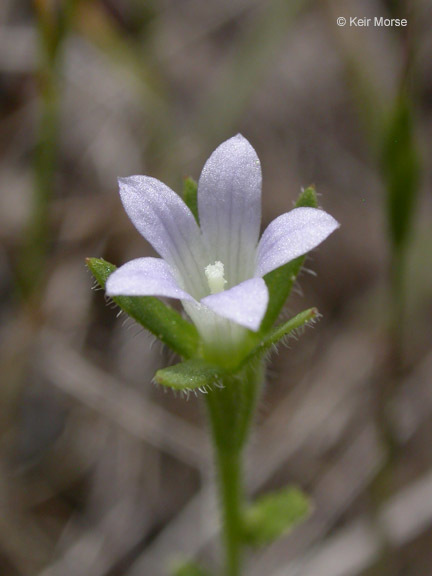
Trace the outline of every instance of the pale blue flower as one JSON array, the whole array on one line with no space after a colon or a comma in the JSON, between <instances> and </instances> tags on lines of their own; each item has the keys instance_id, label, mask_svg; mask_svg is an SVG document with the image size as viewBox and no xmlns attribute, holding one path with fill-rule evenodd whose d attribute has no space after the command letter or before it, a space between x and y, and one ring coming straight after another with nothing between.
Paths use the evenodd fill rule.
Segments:
<instances>
[{"instance_id":1,"label":"pale blue flower","mask_svg":"<svg viewBox=\"0 0 432 576\"><path fill-rule=\"evenodd\" d=\"M243 136L237 135L220 145L206 162L198 183L198 195L199 227L190 209L177 194L157 179L145 176L133 176L119 179L121 200L132 223L162 258L140 258L123 265L109 277L105 288L110 296L156 296L180 299L205 341L228 338L246 333L244 328L257 331L266 312L269 296L263 276L275 269L315 248L339 226L336 220L324 211L312 208L297 208L275 219L267 228L259 241L261 218L261 166L255 150Z\"/></svg>"}]
</instances>

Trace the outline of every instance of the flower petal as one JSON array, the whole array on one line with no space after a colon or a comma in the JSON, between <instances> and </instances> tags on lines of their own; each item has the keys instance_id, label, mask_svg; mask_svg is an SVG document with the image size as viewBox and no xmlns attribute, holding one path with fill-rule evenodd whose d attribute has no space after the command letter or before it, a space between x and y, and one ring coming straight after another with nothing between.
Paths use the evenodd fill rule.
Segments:
<instances>
[{"instance_id":1,"label":"flower petal","mask_svg":"<svg viewBox=\"0 0 432 576\"><path fill-rule=\"evenodd\" d=\"M267 308L269 296L267 286L262 278L252 278L228 290L204 298L201 302L203 304L219 315L254 331L258 330Z\"/></svg>"},{"instance_id":2,"label":"flower petal","mask_svg":"<svg viewBox=\"0 0 432 576\"><path fill-rule=\"evenodd\" d=\"M239 134L220 145L213 153L205 164L198 183L198 206L201 229L208 246L212 262L221 261L224 265L228 287L232 287L241 281L253 275L255 264L256 247L259 235L261 216L261 184L262 180L260 163L255 151L248 141Z\"/></svg>"},{"instance_id":3,"label":"flower petal","mask_svg":"<svg viewBox=\"0 0 432 576\"><path fill-rule=\"evenodd\" d=\"M190 295L180 288L173 274L169 265L162 259L149 257L136 259L129 262L119 268L109 276L106 285L106 293L110 296L159 296L187 300L194 300Z\"/></svg>"},{"instance_id":4,"label":"flower petal","mask_svg":"<svg viewBox=\"0 0 432 576\"><path fill-rule=\"evenodd\" d=\"M208 292L208 288L204 273L204 269L208 262L208 257L206 253L199 228L192 213L179 196L163 183L156 179L144 176L132 176L119 179L120 193L122 202L129 217L137 229L161 256L173 267L177 277L187 290L199 298Z\"/></svg>"},{"instance_id":5,"label":"flower petal","mask_svg":"<svg viewBox=\"0 0 432 576\"><path fill-rule=\"evenodd\" d=\"M258 247L258 255L256 275L263 276L269 272L298 257L305 254L317 246L339 227L339 223L331 216L325 212L316 208L300 207L280 216L271 222L263 234Z\"/></svg>"}]
</instances>

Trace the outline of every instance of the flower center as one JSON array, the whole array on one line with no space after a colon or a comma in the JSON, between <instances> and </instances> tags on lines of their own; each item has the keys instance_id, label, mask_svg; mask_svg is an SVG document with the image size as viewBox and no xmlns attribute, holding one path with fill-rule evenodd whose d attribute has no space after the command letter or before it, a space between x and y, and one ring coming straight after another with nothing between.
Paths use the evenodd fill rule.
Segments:
<instances>
[{"instance_id":1,"label":"flower center","mask_svg":"<svg viewBox=\"0 0 432 576\"><path fill-rule=\"evenodd\" d=\"M224 267L223 263L216 260L214 264L210 264L205 267L205 273L211 294L215 294L224 291L224 286L227 282L224 277Z\"/></svg>"}]
</instances>

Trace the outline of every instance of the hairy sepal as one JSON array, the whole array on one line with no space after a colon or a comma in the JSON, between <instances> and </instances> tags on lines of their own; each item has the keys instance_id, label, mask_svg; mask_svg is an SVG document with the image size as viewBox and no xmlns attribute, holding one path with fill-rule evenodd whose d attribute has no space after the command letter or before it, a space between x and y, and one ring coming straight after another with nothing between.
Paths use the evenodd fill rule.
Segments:
<instances>
[{"instance_id":1,"label":"hairy sepal","mask_svg":"<svg viewBox=\"0 0 432 576\"><path fill-rule=\"evenodd\" d=\"M157 371L154 378L156 383L165 387L168 387L174 390L186 392L195 391L207 392L222 385L226 373L222 369L210 364L199 358L195 358Z\"/></svg>"},{"instance_id":2,"label":"hairy sepal","mask_svg":"<svg viewBox=\"0 0 432 576\"><path fill-rule=\"evenodd\" d=\"M199 344L199 336L195 326L184 319L179 313L156 298L148 296L140 297L133 297L117 296L111 298L121 309L175 352L183 358L189 358L196 355ZM100 286L104 289L108 277L116 270L116 266L102 259L89 257L86 261L87 266Z\"/></svg>"},{"instance_id":3,"label":"hairy sepal","mask_svg":"<svg viewBox=\"0 0 432 576\"><path fill-rule=\"evenodd\" d=\"M300 272L306 256L302 256L290 262L263 276L269 291L269 303L266 314L260 328L260 333L264 334L273 326L291 292L293 286ZM295 207L306 207L317 208L318 204L317 195L314 187L310 186L301 192L296 202Z\"/></svg>"},{"instance_id":4,"label":"hairy sepal","mask_svg":"<svg viewBox=\"0 0 432 576\"><path fill-rule=\"evenodd\" d=\"M319 313L317 308L311 308L301 312L287 321L269 330L261 339L259 343L245 359L242 364L243 365L257 358L265 356L274 349L288 337L306 325L311 324L319 318Z\"/></svg>"}]
</instances>

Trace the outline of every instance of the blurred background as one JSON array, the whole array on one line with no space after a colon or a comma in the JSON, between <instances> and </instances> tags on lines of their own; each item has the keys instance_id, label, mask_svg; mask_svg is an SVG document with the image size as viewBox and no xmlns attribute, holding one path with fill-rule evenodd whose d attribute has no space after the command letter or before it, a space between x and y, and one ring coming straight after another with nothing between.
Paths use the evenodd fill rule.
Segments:
<instances>
[{"instance_id":1,"label":"blurred background","mask_svg":"<svg viewBox=\"0 0 432 576\"><path fill-rule=\"evenodd\" d=\"M310 519L288 537L249 558L246 576L432 576L432 268L431 264L432 8L430 1L352 0L147 0L2 0L0 7L0 301L1 380L0 393L0 575L5 576L163 576L181 557L196 557L210 567L219 561L218 529L210 448L204 424L202 397L179 398L151 384L155 369L175 360L160 344L106 302L85 267L85 256L102 257L118 265L153 252L126 218L118 197L116 177L134 174L150 174L181 192L183 176L198 177L205 160L220 142L241 131L257 150L263 169L263 225L291 208L302 187L315 183L322 206L342 223L341 229L312 254L286 309L286 316L316 305L324 317L273 357L247 461L249 495L295 483L311 495L316 507ZM339 16L407 18L407 27L341 27L335 22Z\"/></svg>"}]
</instances>

